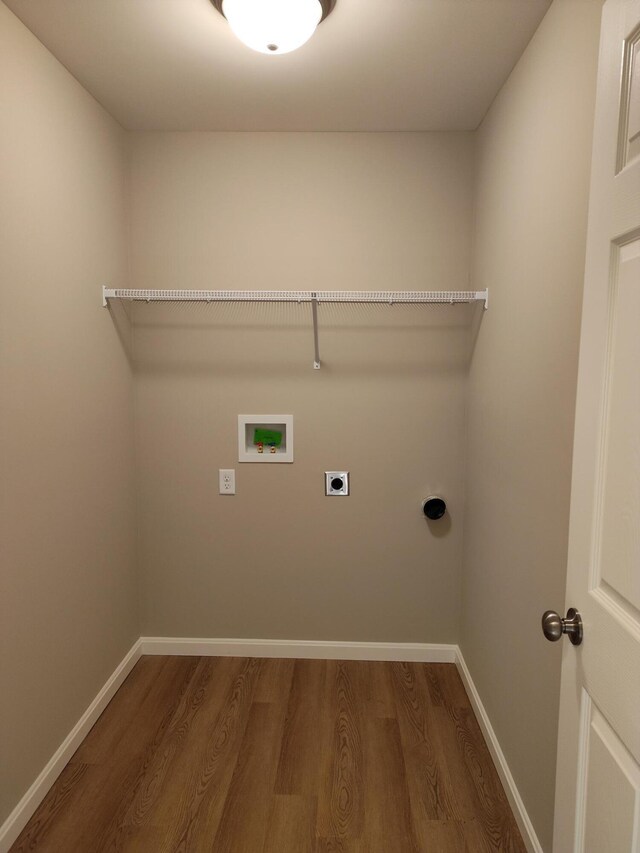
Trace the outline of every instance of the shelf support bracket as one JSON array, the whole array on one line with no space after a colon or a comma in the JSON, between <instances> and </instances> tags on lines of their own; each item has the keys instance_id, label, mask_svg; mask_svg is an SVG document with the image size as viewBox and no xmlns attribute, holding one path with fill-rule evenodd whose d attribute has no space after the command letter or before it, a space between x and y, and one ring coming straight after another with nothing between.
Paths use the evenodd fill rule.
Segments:
<instances>
[{"instance_id":1,"label":"shelf support bracket","mask_svg":"<svg viewBox=\"0 0 640 853\"><path fill-rule=\"evenodd\" d=\"M321 366L319 351L318 322L317 308L318 304L317 293L312 291L311 297L314 343L314 363L313 365L314 369L319 370Z\"/></svg>"}]
</instances>

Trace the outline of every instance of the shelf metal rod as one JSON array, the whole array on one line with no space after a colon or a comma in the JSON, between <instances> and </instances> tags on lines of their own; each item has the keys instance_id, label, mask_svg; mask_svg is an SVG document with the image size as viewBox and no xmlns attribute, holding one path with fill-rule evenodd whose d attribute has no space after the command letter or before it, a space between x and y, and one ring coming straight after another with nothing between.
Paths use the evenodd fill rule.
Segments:
<instances>
[{"instance_id":1,"label":"shelf metal rod","mask_svg":"<svg viewBox=\"0 0 640 853\"><path fill-rule=\"evenodd\" d=\"M312 293L311 305L312 307L313 329L314 339L314 363L313 365L314 369L320 369L321 365L319 351L318 319L317 310L318 301L316 293Z\"/></svg>"}]
</instances>

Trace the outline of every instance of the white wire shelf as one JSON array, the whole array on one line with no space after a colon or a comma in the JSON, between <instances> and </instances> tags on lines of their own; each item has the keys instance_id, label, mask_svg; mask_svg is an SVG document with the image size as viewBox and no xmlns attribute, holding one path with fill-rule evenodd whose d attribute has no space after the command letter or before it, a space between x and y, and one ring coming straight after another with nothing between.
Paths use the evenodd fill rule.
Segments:
<instances>
[{"instance_id":1,"label":"white wire shelf","mask_svg":"<svg viewBox=\"0 0 640 853\"><path fill-rule=\"evenodd\" d=\"M169 290L109 288L103 287L103 305L107 306L108 300L121 299L130 301L157 302L304 302L361 303L447 304L481 302L487 307L488 291L293 291L245 291L223 290Z\"/></svg>"},{"instance_id":2,"label":"white wire shelf","mask_svg":"<svg viewBox=\"0 0 640 853\"><path fill-rule=\"evenodd\" d=\"M343 303L362 304L369 303L393 305L398 304L455 304L482 303L485 311L488 307L488 290L478 291L250 291L228 290L172 290L111 288L102 287L102 304L106 308L111 300L121 300L139 302L183 303L198 302L210 303L223 302L260 302L311 303L314 340L314 369L320 369L317 307L319 303Z\"/></svg>"}]
</instances>

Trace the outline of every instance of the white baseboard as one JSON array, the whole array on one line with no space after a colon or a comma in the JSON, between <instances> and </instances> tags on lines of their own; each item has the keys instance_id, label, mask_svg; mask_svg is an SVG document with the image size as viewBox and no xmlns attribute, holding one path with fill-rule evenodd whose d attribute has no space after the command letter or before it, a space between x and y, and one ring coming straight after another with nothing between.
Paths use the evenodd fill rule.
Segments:
<instances>
[{"instance_id":1,"label":"white baseboard","mask_svg":"<svg viewBox=\"0 0 640 853\"><path fill-rule=\"evenodd\" d=\"M246 657L389 661L440 662L455 663L457 647L452 644L346 642L297 640L232 639L140 637L142 654L155 655L232 656Z\"/></svg>"},{"instance_id":2,"label":"white baseboard","mask_svg":"<svg viewBox=\"0 0 640 853\"><path fill-rule=\"evenodd\" d=\"M484 737L513 812L525 844L529 853L544 853L527 812L496 735L459 647L456 647L456 657L455 662Z\"/></svg>"},{"instance_id":3,"label":"white baseboard","mask_svg":"<svg viewBox=\"0 0 640 853\"><path fill-rule=\"evenodd\" d=\"M0 828L0 853L7 853L68 762L135 664L141 655L141 643L138 639L117 667L42 771Z\"/></svg>"}]
</instances>

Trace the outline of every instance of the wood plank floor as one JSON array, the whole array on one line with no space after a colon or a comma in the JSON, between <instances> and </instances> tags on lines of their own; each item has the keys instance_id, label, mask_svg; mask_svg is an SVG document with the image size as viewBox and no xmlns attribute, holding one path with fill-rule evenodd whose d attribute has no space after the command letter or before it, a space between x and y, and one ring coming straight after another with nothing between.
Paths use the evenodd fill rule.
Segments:
<instances>
[{"instance_id":1,"label":"wood plank floor","mask_svg":"<svg viewBox=\"0 0 640 853\"><path fill-rule=\"evenodd\" d=\"M525 847L454 665L196 657L142 657L13 846L12 852L92 853L96 851L255 853L446 853L525 853Z\"/></svg>"}]
</instances>

